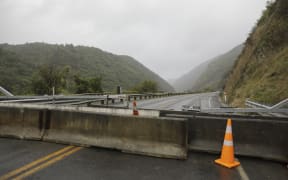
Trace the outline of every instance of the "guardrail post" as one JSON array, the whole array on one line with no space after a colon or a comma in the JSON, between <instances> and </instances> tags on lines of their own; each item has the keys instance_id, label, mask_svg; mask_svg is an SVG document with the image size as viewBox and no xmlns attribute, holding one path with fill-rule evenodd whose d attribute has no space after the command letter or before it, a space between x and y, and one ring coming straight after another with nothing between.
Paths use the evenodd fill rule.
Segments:
<instances>
[{"instance_id":1,"label":"guardrail post","mask_svg":"<svg viewBox=\"0 0 288 180\"><path fill-rule=\"evenodd\" d=\"M104 105L105 104L105 100L101 100L101 105Z\"/></svg>"}]
</instances>

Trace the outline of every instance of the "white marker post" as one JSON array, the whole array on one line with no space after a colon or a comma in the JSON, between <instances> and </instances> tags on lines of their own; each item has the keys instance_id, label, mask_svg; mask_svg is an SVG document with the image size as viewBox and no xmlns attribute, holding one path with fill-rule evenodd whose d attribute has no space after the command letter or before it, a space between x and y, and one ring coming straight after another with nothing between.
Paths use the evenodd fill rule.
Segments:
<instances>
[{"instance_id":1,"label":"white marker post","mask_svg":"<svg viewBox=\"0 0 288 180\"><path fill-rule=\"evenodd\" d=\"M55 96L54 98L55 94L55 87L53 85L52 90L52 99L54 105L55 103Z\"/></svg>"},{"instance_id":2,"label":"white marker post","mask_svg":"<svg viewBox=\"0 0 288 180\"><path fill-rule=\"evenodd\" d=\"M227 103L227 99L226 92L224 92L224 101L226 105Z\"/></svg>"}]
</instances>

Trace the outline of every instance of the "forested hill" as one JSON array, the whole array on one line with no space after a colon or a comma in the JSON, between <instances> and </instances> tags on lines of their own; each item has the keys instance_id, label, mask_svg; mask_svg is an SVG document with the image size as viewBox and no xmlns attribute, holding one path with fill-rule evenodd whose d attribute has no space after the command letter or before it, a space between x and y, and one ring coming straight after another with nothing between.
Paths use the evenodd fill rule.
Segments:
<instances>
[{"instance_id":1,"label":"forested hill","mask_svg":"<svg viewBox=\"0 0 288 180\"><path fill-rule=\"evenodd\" d=\"M246 41L245 46L234 67L225 85L225 90L228 96L228 99L231 104L235 106L243 106L246 98L263 103L272 104L276 103L288 97L288 0L277 0L273 3L267 3L267 9L259 20Z\"/></svg>"},{"instance_id":2,"label":"forested hill","mask_svg":"<svg viewBox=\"0 0 288 180\"><path fill-rule=\"evenodd\" d=\"M243 44L237 46L229 51L212 59L208 60L194 68L188 73L176 80L173 85L177 91L213 91L222 90L227 76L231 70L238 56L242 52Z\"/></svg>"},{"instance_id":3,"label":"forested hill","mask_svg":"<svg viewBox=\"0 0 288 180\"><path fill-rule=\"evenodd\" d=\"M0 44L0 70L1 74L0 79L0 85L6 88L16 94L21 94L30 93L29 89L33 75L35 75L41 66L48 65L52 65L58 67L66 67L74 74L86 78L91 78L95 77L102 78L102 86L105 91L114 91L119 84L125 90L129 90L145 80L154 81L157 83L159 91L173 91L173 89L166 81L137 61L131 57L123 55L117 55L92 47L65 45L55 45L43 43L26 43L28 44L18 45Z\"/></svg>"}]
</instances>

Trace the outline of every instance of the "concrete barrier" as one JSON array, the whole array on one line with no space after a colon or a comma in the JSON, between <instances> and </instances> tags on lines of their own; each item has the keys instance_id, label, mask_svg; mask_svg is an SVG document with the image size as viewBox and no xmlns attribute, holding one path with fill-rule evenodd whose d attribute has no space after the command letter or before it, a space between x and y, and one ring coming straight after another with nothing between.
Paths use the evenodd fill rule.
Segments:
<instances>
[{"instance_id":1,"label":"concrete barrier","mask_svg":"<svg viewBox=\"0 0 288 180\"><path fill-rule=\"evenodd\" d=\"M287 144L288 134L287 132L288 128L288 121L277 121L257 120L255 119L251 120L247 120L232 118L235 153L236 154L248 156L258 157L280 161L288 162L288 142ZM189 120L189 135L188 137L189 149L194 150L201 150L213 152L220 152L222 147L223 140L226 126L226 119L220 118L211 119L211 118L200 117L196 117Z\"/></svg>"},{"instance_id":2,"label":"concrete barrier","mask_svg":"<svg viewBox=\"0 0 288 180\"><path fill-rule=\"evenodd\" d=\"M22 114L23 109L17 109L5 108L1 108L0 113L1 113L0 118L0 136L8 137L12 137L23 138L24 133L23 132L23 112Z\"/></svg>"},{"instance_id":3,"label":"concrete barrier","mask_svg":"<svg viewBox=\"0 0 288 180\"><path fill-rule=\"evenodd\" d=\"M24 139L32 139L48 141L59 143L102 147L116 149L127 152L146 155L169 158L184 159L187 157L187 152L188 148L187 141L187 120L182 118L170 118L148 117L120 115L113 115L106 113L92 112L74 109L55 107L48 109L38 106L38 108L25 105L17 106L19 105L5 107L0 107L0 137L14 137Z\"/></svg>"},{"instance_id":4,"label":"concrete barrier","mask_svg":"<svg viewBox=\"0 0 288 180\"><path fill-rule=\"evenodd\" d=\"M288 136L288 118L283 118L267 117L262 119L262 117L257 117L226 115L207 115L194 113L189 115L187 112L181 112L172 114L167 111L166 113L160 113L160 114L172 117L183 117L188 118L188 139L189 149L192 150L202 151L216 153L220 153L224 137L226 126L226 122L228 117L232 119L232 125L234 142L235 154L246 156L256 157L284 162L288 163L288 142L287 144Z\"/></svg>"},{"instance_id":5,"label":"concrete barrier","mask_svg":"<svg viewBox=\"0 0 288 180\"><path fill-rule=\"evenodd\" d=\"M45 125L44 120L42 117L42 112L38 110L19 108L1 108L0 111L0 136L3 137L14 137L22 139L33 139L40 140L43 132L42 129L42 125Z\"/></svg>"},{"instance_id":6,"label":"concrete barrier","mask_svg":"<svg viewBox=\"0 0 288 180\"><path fill-rule=\"evenodd\" d=\"M248 120L244 121L241 119L234 119L234 123L233 130L234 135L235 143L237 143L236 152L237 154L241 154L249 156L258 156L263 158L281 161L288 162L288 142L287 144L288 136L287 132L288 128L288 121L273 120L271 121L259 120L253 119L255 120Z\"/></svg>"},{"instance_id":7,"label":"concrete barrier","mask_svg":"<svg viewBox=\"0 0 288 180\"><path fill-rule=\"evenodd\" d=\"M220 153L223 141L226 123L227 118L232 118L235 149L236 155L252 156L284 162L288 162L288 145L287 141L288 137L288 118L275 118L227 115L212 115L201 113L179 112L169 111L159 113L167 117L147 116L133 116L124 114L117 114L120 110L115 110L80 107L67 107L47 106L20 104L0 104L0 137L14 137L24 139L32 139L74 144L87 145L118 149L124 151L161 157L184 159L187 155L187 141L190 150L194 150L217 153Z\"/></svg>"},{"instance_id":8,"label":"concrete barrier","mask_svg":"<svg viewBox=\"0 0 288 180\"><path fill-rule=\"evenodd\" d=\"M114 107L116 108L109 107L111 108L101 107L91 107L73 106L53 105L44 105L34 104L14 103L0 103L0 108L3 107L20 108L25 109L23 108L30 109L37 109L41 110L45 109L50 110L57 110L70 111L85 112L90 113L88 112L97 113L105 113L111 115L132 115L133 113L133 109L119 108ZM159 117L159 111L157 110L138 110L140 116L155 117Z\"/></svg>"},{"instance_id":9,"label":"concrete barrier","mask_svg":"<svg viewBox=\"0 0 288 180\"><path fill-rule=\"evenodd\" d=\"M169 158L184 159L187 157L187 121L178 118L161 118L122 116L102 114L88 113L61 111L53 110L51 112L50 127L43 138L46 141L69 143L75 144L96 146L117 149L135 153Z\"/></svg>"}]
</instances>

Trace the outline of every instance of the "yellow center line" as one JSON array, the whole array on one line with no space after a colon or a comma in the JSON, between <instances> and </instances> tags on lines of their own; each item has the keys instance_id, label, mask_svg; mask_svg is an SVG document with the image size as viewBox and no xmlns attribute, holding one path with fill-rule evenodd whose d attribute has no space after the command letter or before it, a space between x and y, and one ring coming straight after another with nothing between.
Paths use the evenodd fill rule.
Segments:
<instances>
[{"instance_id":1,"label":"yellow center line","mask_svg":"<svg viewBox=\"0 0 288 180\"><path fill-rule=\"evenodd\" d=\"M38 166L34 167L34 168L29 170L22 174L21 174L18 176L12 179L16 180L20 180L35 173L35 172L40 171L40 170L45 168L55 163L72 154L82 149L84 147L77 147L73 149L58 156Z\"/></svg>"},{"instance_id":2,"label":"yellow center line","mask_svg":"<svg viewBox=\"0 0 288 180\"><path fill-rule=\"evenodd\" d=\"M46 156L36 160L30 163L19 168L12 171L11 171L3 176L0 177L0 180L4 180L12 177L32 167L36 166L36 165L45 161L62 153L76 146L68 146L66 147L61 149Z\"/></svg>"}]
</instances>

